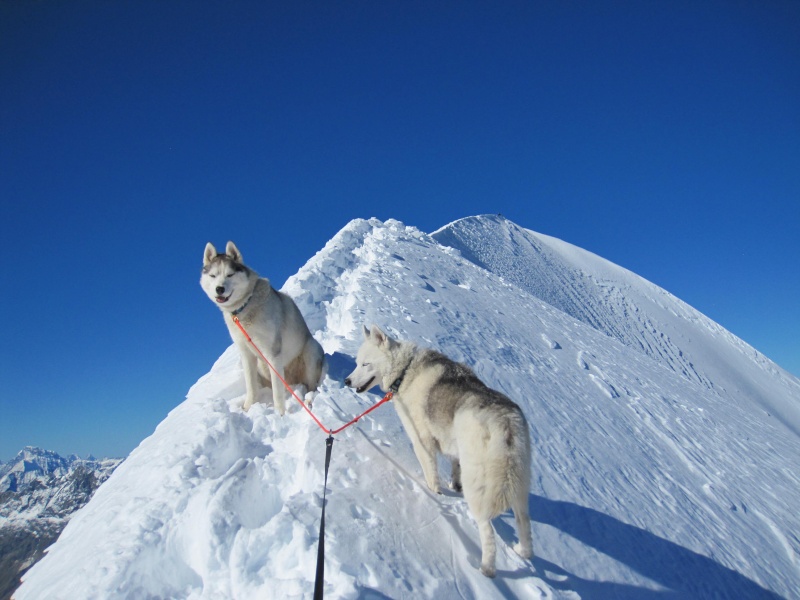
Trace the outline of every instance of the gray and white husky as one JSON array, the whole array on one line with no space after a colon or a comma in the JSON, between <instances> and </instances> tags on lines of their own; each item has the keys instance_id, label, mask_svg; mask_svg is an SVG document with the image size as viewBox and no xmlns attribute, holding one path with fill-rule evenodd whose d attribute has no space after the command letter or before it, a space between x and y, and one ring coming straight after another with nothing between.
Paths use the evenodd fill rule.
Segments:
<instances>
[{"instance_id":1,"label":"gray and white husky","mask_svg":"<svg viewBox=\"0 0 800 600\"><path fill-rule=\"evenodd\" d=\"M437 452L450 457L452 462L452 488L462 492L478 525L482 550L481 573L491 577L495 575L496 538L490 520L509 508L513 508L519 540L513 549L524 558L532 557L531 528L528 507L528 495L530 484L531 449L527 422L519 406L505 396L482 383L472 370L433 350L421 348L412 343L393 339L374 325L371 331L364 326L364 340L357 354L355 370L344 380L360 394L377 384L383 391L394 390L394 404L422 468L427 485L432 491L440 493L437 464Z\"/></svg>"},{"instance_id":2,"label":"gray and white husky","mask_svg":"<svg viewBox=\"0 0 800 600\"><path fill-rule=\"evenodd\" d=\"M246 411L256 402L260 383L271 388L274 406L279 414L284 415L287 389L271 369L261 360L233 320L236 315L253 341L281 376L291 385L304 387L305 400L309 405L326 371L326 363L322 347L312 336L302 315L293 300L287 295L272 288L268 279L259 277L257 273L245 265L240 252L233 242L229 241L224 254L218 252L210 242L205 247L200 285L206 293L221 309L230 334L240 351L246 383L246 397L243 407Z\"/></svg>"}]
</instances>

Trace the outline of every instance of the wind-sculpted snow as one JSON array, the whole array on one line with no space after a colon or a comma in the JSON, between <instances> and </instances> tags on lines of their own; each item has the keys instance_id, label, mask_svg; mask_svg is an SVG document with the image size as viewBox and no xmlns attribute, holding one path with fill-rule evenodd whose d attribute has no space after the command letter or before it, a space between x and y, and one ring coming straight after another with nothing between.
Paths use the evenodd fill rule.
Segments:
<instances>
[{"instance_id":1,"label":"wind-sculpted snow","mask_svg":"<svg viewBox=\"0 0 800 600\"><path fill-rule=\"evenodd\" d=\"M660 362L685 378L711 388L719 388L733 401L759 404L800 437L800 402L789 400L800 397L800 382L740 339L666 291L634 274L591 253L554 238L526 230L498 215L485 215L457 220L431 235L441 243L459 250L461 255L579 320Z\"/></svg>"},{"instance_id":2,"label":"wind-sculpted snow","mask_svg":"<svg viewBox=\"0 0 800 600\"><path fill-rule=\"evenodd\" d=\"M800 583L797 501L800 491L798 438L754 403L733 400L719 384L677 374L672 368L590 326L415 229L398 222L371 220L350 223L283 286L297 301L327 353L332 367L313 408L323 422L334 428L380 398L342 388L341 378L352 369L362 324L378 324L392 334L436 348L472 366L481 378L519 403L529 421L534 449L530 496L535 558L524 562L510 549L515 540L512 513L498 517L498 575L490 580L479 574L479 536L461 495L430 493L391 403L338 435L333 447L327 507L325 593L329 598L792 598ZM266 403L241 412L244 388L237 350L232 346L74 518L47 557L30 571L16 598L308 598L312 589L321 503L325 436L296 404L282 419ZM787 393L779 372L774 381L758 380L766 393ZM763 370L762 357L740 363L743 378ZM696 362L697 373L711 373L706 355ZM689 337L697 323L686 319L682 333ZM787 402L800 400L790 387Z\"/></svg>"}]
</instances>

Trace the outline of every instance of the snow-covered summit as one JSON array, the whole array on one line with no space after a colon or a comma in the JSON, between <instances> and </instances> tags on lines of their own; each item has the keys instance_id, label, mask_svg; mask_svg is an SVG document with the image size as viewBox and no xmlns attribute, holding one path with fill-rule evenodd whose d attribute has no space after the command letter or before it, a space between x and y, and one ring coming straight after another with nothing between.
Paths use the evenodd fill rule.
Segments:
<instances>
[{"instance_id":1,"label":"snow-covered summit","mask_svg":"<svg viewBox=\"0 0 800 600\"><path fill-rule=\"evenodd\" d=\"M63 477L77 468L81 468L94 471L109 471L121 461L117 459L106 459L99 461L92 456L83 459L74 454L66 458L53 451L31 446L26 446L12 459L6 463L0 463L0 492L16 492L35 481L40 481L44 483Z\"/></svg>"},{"instance_id":2,"label":"snow-covered summit","mask_svg":"<svg viewBox=\"0 0 800 600\"><path fill-rule=\"evenodd\" d=\"M19 583L19 576L41 557L44 551L58 536L73 513L86 504L94 492L120 462L120 459L104 459L99 461L91 457L81 459L75 455L64 458L55 452L28 445L7 463L0 463L0 598L7 598Z\"/></svg>"},{"instance_id":3,"label":"snow-covered summit","mask_svg":"<svg viewBox=\"0 0 800 600\"><path fill-rule=\"evenodd\" d=\"M746 343L670 293L635 274L592 253L560 240L525 229L499 215L482 215L458 220L433 233L432 237L443 244L458 249L463 256L588 325L643 353L688 379L710 388L717 388L737 402L757 403L800 436L800 402L790 400L800 397L800 381Z\"/></svg>"},{"instance_id":4,"label":"snow-covered summit","mask_svg":"<svg viewBox=\"0 0 800 600\"><path fill-rule=\"evenodd\" d=\"M695 377L577 317L481 256L468 236L445 241L442 229L434 237L397 221L354 220L323 247L284 287L295 299L330 358L331 371L313 407L322 422L334 428L378 399L343 388L341 379L352 367L363 324L377 323L396 336L432 346L473 367L479 376L520 404L529 422L534 449L530 501L536 557L531 563L516 557L511 513L498 518L498 576L491 580L480 575L478 533L461 496L430 494L392 405L381 408L335 438L326 517L326 597L337 598L643 598L665 595L683 598L790 598L800 583L798 436L744 395L736 396L711 377L727 368L716 354L698 353L693 361ZM325 434L296 406L282 419L263 403L241 412L244 388L237 349L230 347L149 438L145 439L71 522L47 556L29 572L15 598L308 598L312 590L321 501ZM595 285L612 282L615 296L628 298L628 313L604 312L605 326L627 333L631 312L653 310L635 303L644 296L674 311L669 295L632 275L618 281L619 272L574 250L587 281L568 287L573 308L598 311ZM784 395L786 403L800 403L800 395L776 366L774 378L762 377L762 357L738 361L736 377L757 382L768 398ZM482 243L502 260L512 228L517 242L530 233L503 220L493 234L482 216ZM708 324L684 304L685 317L671 322L670 339L691 339ZM547 253L561 261L549 290L557 292L559 273L574 266L548 237ZM527 254L511 254L521 271ZM715 338L724 347L728 333Z\"/></svg>"},{"instance_id":5,"label":"snow-covered summit","mask_svg":"<svg viewBox=\"0 0 800 600\"><path fill-rule=\"evenodd\" d=\"M18 487L39 477L53 475L58 476L63 475L69 468L70 460L62 457L56 453L31 446L26 446L12 459L8 463L0 464L0 492L7 491L17 491Z\"/></svg>"}]
</instances>

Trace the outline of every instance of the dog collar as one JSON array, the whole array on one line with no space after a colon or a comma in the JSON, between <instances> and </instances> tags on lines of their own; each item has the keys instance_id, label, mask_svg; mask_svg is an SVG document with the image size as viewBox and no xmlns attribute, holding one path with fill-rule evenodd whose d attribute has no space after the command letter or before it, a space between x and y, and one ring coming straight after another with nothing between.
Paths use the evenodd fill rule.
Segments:
<instances>
[{"instance_id":1,"label":"dog collar","mask_svg":"<svg viewBox=\"0 0 800 600\"><path fill-rule=\"evenodd\" d=\"M253 296L252 292L251 294L247 300L242 306L237 309L233 311L231 311L232 316L238 316L248 305Z\"/></svg>"},{"instance_id":2,"label":"dog collar","mask_svg":"<svg viewBox=\"0 0 800 600\"><path fill-rule=\"evenodd\" d=\"M401 385L403 385L403 381L406 377L406 373L408 373L408 369L411 368L411 363L414 361L409 361L405 368L397 377L394 382L389 388L394 395L399 390Z\"/></svg>"},{"instance_id":3,"label":"dog collar","mask_svg":"<svg viewBox=\"0 0 800 600\"><path fill-rule=\"evenodd\" d=\"M394 381L390 387L390 392L397 394L400 386L401 386L407 371L410 365L410 363L408 367L407 365L405 368L395 381Z\"/></svg>"},{"instance_id":4,"label":"dog collar","mask_svg":"<svg viewBox=\"0 0 800 600\"><path fill-rule=\"evenodd\" d=\"M402 376L398 378L397 378L394 383L390 386L390 391L394 393L397 393L401 384L402 384Z\"/></svg>"}]
</instances>

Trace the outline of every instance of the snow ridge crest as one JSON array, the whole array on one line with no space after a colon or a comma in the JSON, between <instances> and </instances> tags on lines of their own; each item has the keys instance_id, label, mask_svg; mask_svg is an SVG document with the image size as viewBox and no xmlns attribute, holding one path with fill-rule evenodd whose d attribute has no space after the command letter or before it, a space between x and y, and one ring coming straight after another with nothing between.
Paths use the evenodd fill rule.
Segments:
<instances>
[{"instance_id":1,"label":"snow ridge crest","mask_svg":"<svg viewBox=\"0 0 800 600\"><path fill-rule=\"evenodd\" d=\"M394 220L352 220L282 288L295 298L332 365L313 407L321 421L335 427L378 400L379 394L356 394L341 383L353 367L363 325L375 323L396 336L429 346L471 366L482 380L519 403L529 423L534 455L529 503L533 522L535 560L525 562L514 553L513 515L498 517L498 577L492 581L479 574L478 532L461 495L430 493L395 409L389 403L336 437L331 464L326 517L326 596L341 598L524 598L570 599L608 595L765 598L791 595L800 576L792 533L800 529L794 498L800 497L800 451L796 436L754 402L729 392L738 377L757 382L765 395L800 403L800 394L779 376L763 377L757 361L725 363L717 355L692 349L693 374L675 363L607 334L603 323L628 333L616 317L620 298L650 297L653 311L674 325L668 333L676 348L705 325L683 317L665 295L575 249L497 218L480 217L427 234ZM238 350L231 345L149 438L145 439L70 523L46 557L29 572L15 599L62 598L301 598L311 594L321 505L325 436L296 405L281 419L267 401L242 412L244 386ZM540 289L513 282L510 271L493 272L504 251L535 284L543 268L555 269L551 285ZM596 322L589 324L566 311L570 297L574 307L590 304L583 316ZM575 295L545 299L560 280ZM729 341L709 330L709 345L720 352ZM632 303L625 318L643 309Z\"/></svg>"}]
</instances>

